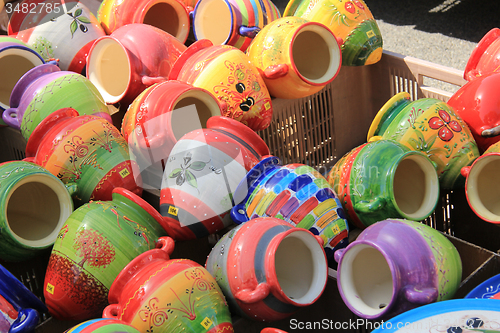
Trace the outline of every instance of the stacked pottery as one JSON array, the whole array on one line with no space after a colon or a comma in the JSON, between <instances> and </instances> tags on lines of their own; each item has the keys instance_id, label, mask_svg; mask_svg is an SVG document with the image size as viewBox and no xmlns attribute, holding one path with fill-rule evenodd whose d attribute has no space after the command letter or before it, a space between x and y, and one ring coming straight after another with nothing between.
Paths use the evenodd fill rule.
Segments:
<instances>
[{"instance_id":1,"label":"stacked pottery","mask_svg":"<svg viewBox=\"0 0 500 333\"><path fill-rule=\"evenodd\" d=\"M321 90L337 76L341 66L342 58L340 46L330 29L320 23L312 22L296 17L285 17L276 20L266 25L253 40L246 52L252 62L263 74L263 78L271 95L278 98L299 98L311 95Z\"/></svg>"},{"instance_id":2,"label":"stacked pottery","mask_svg":"<svg viewBox=\"0 0 500 333\"><path fill-rule=\"evenodd\" d=\"M342 65L349 66L358 66L374 64L379 61L382 55L382 36L375 19L367 6L363 0L291 0L285 9L283 16L292 16L304 18L312 22L318 22L324 24L332 31L335 36L343 41L342 46Z\"/></svg>"},{"instance_id":3,"label":"stacked pottery","mask_svg":"<svg viewBox=\"0 0 500 333\"><path fill-rule=\"evenodd\" d=\"M261 321L274 321L286 318L290 316L300 309L314 303L322 294L327 282L328 268L325 253L322 248L324 240L301 228L295 228L286 222L276 218L265 217L253 219L240 225L228 232L219 240L210 253L205 264L206 269L213 275L221 288L227 300L231 312L252 320Z\"/></svg>"},{"instance_id":4,"label":"stacked pottery","mask_svg":"<svg viewBox=\"0 0 500 333\"><path fill-rule=\"evenodd\" d=\"M423 305L452 298L461 281L462 273L462 264L458 252L451 242L440 232L419 222L400 219L386 219L378 222L363 230L349 246L336 252L335 256L338 262L337 282L341 296L347 306L358 316L368 319L386 319L398 314Z\"/></svg>"},{"instance_id":5,"label":"stacked pottery","mask_svg":"<svg viewBox=\"0 0 500 333\"><path fill-rule=\"evenodd\" d=\"M60 231L51 253L46 272L43 289L45 301L51 315L60 320L88 320L99 316L108 304L108 292L111 285L120 272L129 262L140 254L156 247L169 247L170 242L163 237L166 233L162 226L162 219L158 212L144 200L126 189L116 187L111 201L94 201L77 208L68 218Z\"/></svg>"},{"instance_id":6,"label":"stacked pottery","mask_svg":"<svg viewBox=\"0 0 500 333\"><path fill-rule=\"evenodd\" d=\"M35 163L45 168L55 175L64 183L75 183L77 187L75 197L75 202L80 205L91 200L110 200L112 190L117 187L123 187L139 195L142 193L142 182L140 176L134 174L127 143L116 127L103 118L91 115L81 115L75 110L71 108L66 108L55 111L43 120L33 132L27 143L26 150L26 159Z\"/></svg>"},{"instance_id":7,"label":"stacked pottery","mask_svg":"<svg viewBox=\"0 0 500 333\"><path fill-rule=\"evenodd\" d=\"M233 194L240 181L244 178L247 172L261 160L263 156L269 155L269 149L263 140L251 129L237 121L223 116L210 117L207 123L207 128L192 131L183 136L173 147L166 163L161 186L159 211L175 234L168 233L176 239L184 240L204 237L219 231L233 223L229 213L233 205Z\"/></svg>"},{"instance_id":8,"label":"stacked pottery","mask_svg":"<svg viewBox=\"0 0 500 333\"><path fill-rule=\"evenodd\" d=\"M478 146L468 126L451 105L433 98L422 98L411 102L409 93L401 92L392 97L379 111L373 120L366 139L370 141L380 139L393 140L413 150L425 153L437 166L440 184L443 189L458 189L464 187L464 180L459 173L462 167L470 165L479 155Z\"/></svg>"},{"instance_id":9,"label":"stacked pottery","mask_svg":"<svg viewBox=\"0 0 500 333\"><path fill-rule=\"evenodd\" d=\"M342 206L338 197L324 177L312 167L301 164L291 164L282 166L278 157L268 157L263 159L249 171L236 190L233 197L236 204L231 210L231 218L238 224L245 223L251 219L259 217L273 217L281 219L294 226L308 230L322 239L327 258L331 258L334 252L338 249L347 246L348 240L348 226Z\"/></svg>"},{"instance_id":10,"label":"stacked pottery","mask_svg":"<svg viewBox=\"0 0 500 333\"><path fill-rule=\"evenodd\" d=\"M151 332L166 333L178 331L197 332L233 332L231 316L222 292L213 276L201 265L191 260L185 259L169 259L175 243L171 238L167 238L167 245L162 249L152 249L136 257L123 269L112 284L109 294L109 305L104 309L103 318L116 318L128 323L142 332Z\"/></svg>"},{"instance_id":11,"label":"stacked pottery","mask_svg":"<svg viewBox=\"0 0 500 333\"><path fill-rule=\"evenodd\" d=\"M426 218L432 214L439 199L440 188L438 176L435 166L423 152L411 150L398 142L389 140L379 140L360 145L347 153L335 164L328 174L327 179L338 196L349 221L357 227L362 229L381 220L392 217L418 221Z\"/></svg>"},{"instance_id":12,"label":"stacked pottery","mask_svg":"<svg viewBox=\"0 0 500 333\"><path fill-rule=\"evenodd\" d=\"M209 40L201 40L194 43L179 57L171 71L169 79L182 81L197 87L204 88L215 96L224 105L225 113L222 115L238 120L255 131L259 131L268 127L272 119L273 111L270 94L259 71L251 62L248 56L243 52L235 47L223 45L213 45Z\"/></svg>"}]
</instances>

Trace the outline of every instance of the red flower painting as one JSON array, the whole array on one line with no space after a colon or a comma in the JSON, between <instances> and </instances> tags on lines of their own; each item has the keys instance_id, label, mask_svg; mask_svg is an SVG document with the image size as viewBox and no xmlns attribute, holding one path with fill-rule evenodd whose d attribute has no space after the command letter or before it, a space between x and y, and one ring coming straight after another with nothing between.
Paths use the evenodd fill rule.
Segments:
<instances>
[{"instance_id":1,"label":"red flower painting","mask_svg":"<svg viewBox=\"0 0 500 333\"><path fill-rule=\"evenodd\" d=\"M436 116L429 119L429 126L431 129L438 130L438 135L441 140L447 142L451 140L454 136L453 132L461 132L462 128L460 124L455 120L451 120L450 114L444 110L438 110L439 117Z\"/></svg>"}]
</instances>

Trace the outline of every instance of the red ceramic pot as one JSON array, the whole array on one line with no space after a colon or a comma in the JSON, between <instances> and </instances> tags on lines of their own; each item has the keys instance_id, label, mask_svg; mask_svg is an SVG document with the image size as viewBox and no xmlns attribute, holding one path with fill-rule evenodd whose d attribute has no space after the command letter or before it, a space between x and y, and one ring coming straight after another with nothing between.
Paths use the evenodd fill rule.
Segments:
<instances>
[{"instance_id":1,"label":"red ceramic pot","mask_svg":"<svg viewBox=\"0 0 500 333\"><path fill-rule=\"evenodd\" d=\"M147 24L137 23L132 23L116 29L111 35L102 37L96 40L89 52L87 63L86 75L101 93L106 103L113 104L120 102L124 104L129 104L144 90L155 83L164 82L169 75L173 64L186 48L184 44L170 34L160 29Z\"/></svg>"},{"instance_id":2,"label":"red ceramic pot","mask_svg":"<svg viewBox=\"0 0 500 333\"><path fill-rule=\"evenodd\" d=\"M466 65L464 72L464 79L470 81L478 77L489 74L489 73L498 72L500 68L500 28L493 28L481 39L471 54Z\"/></svg>"},{"instance_id":3,"label":"red ceramic pot","mask_svg":"<svg viewBox=\"0 0 500 333\"><path fill-rule=\"evenodd\" d=\"M207 128L192 131L182 137L173 147L166 164L160 194L160 212L167 224L178 233L172 237L184 240L204 237L216 232L233 223L230 217L229 212L233 205L233 194L239 183L245 176L248 171L261 160L263 156L269 155L269 149L265 142L252 130L238 121L227 117L218 116L210 118L207 122Z\"/></svg>"}]
</instances>

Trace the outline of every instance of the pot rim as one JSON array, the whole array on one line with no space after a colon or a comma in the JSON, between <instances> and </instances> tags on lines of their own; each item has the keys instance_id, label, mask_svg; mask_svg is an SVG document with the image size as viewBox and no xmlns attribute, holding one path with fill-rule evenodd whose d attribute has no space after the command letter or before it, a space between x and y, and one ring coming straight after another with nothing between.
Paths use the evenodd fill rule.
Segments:
<instances>
[{"instance_id":1,"label":"pot rim","mask_svg":"<svg viewBox=\"0 0 500 333\"><path fill-rule=\"evenodd\" d=\"M382 107L377 113L373 119L368 131L367 136L367 141L370 141L374 136L378 136L382 135L388 125L383 125L393 112L397 111L399 112L406 105L411 101L411 95L406 92L400 92L389 99Z\"/></svg>"}]
</instances>

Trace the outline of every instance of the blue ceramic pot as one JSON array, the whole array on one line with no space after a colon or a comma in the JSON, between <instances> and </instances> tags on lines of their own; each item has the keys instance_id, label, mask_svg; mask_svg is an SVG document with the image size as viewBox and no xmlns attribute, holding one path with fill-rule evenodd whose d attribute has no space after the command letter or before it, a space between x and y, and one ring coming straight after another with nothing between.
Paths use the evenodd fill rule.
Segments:
<instances>
[{"instance_id":1,"label":"blue ceramic pot","mask_svg":"<svg viewBox=\"0 0 500 333\"><path fill-rule=\"evenodd\" d=\"M500 295L500 274L498 274L486 280L482 283L477 286L466 295L465 298L482 298L486 299L496 297L494 298L498 298L497 294Z\"/></svg>"}]
</instances>

